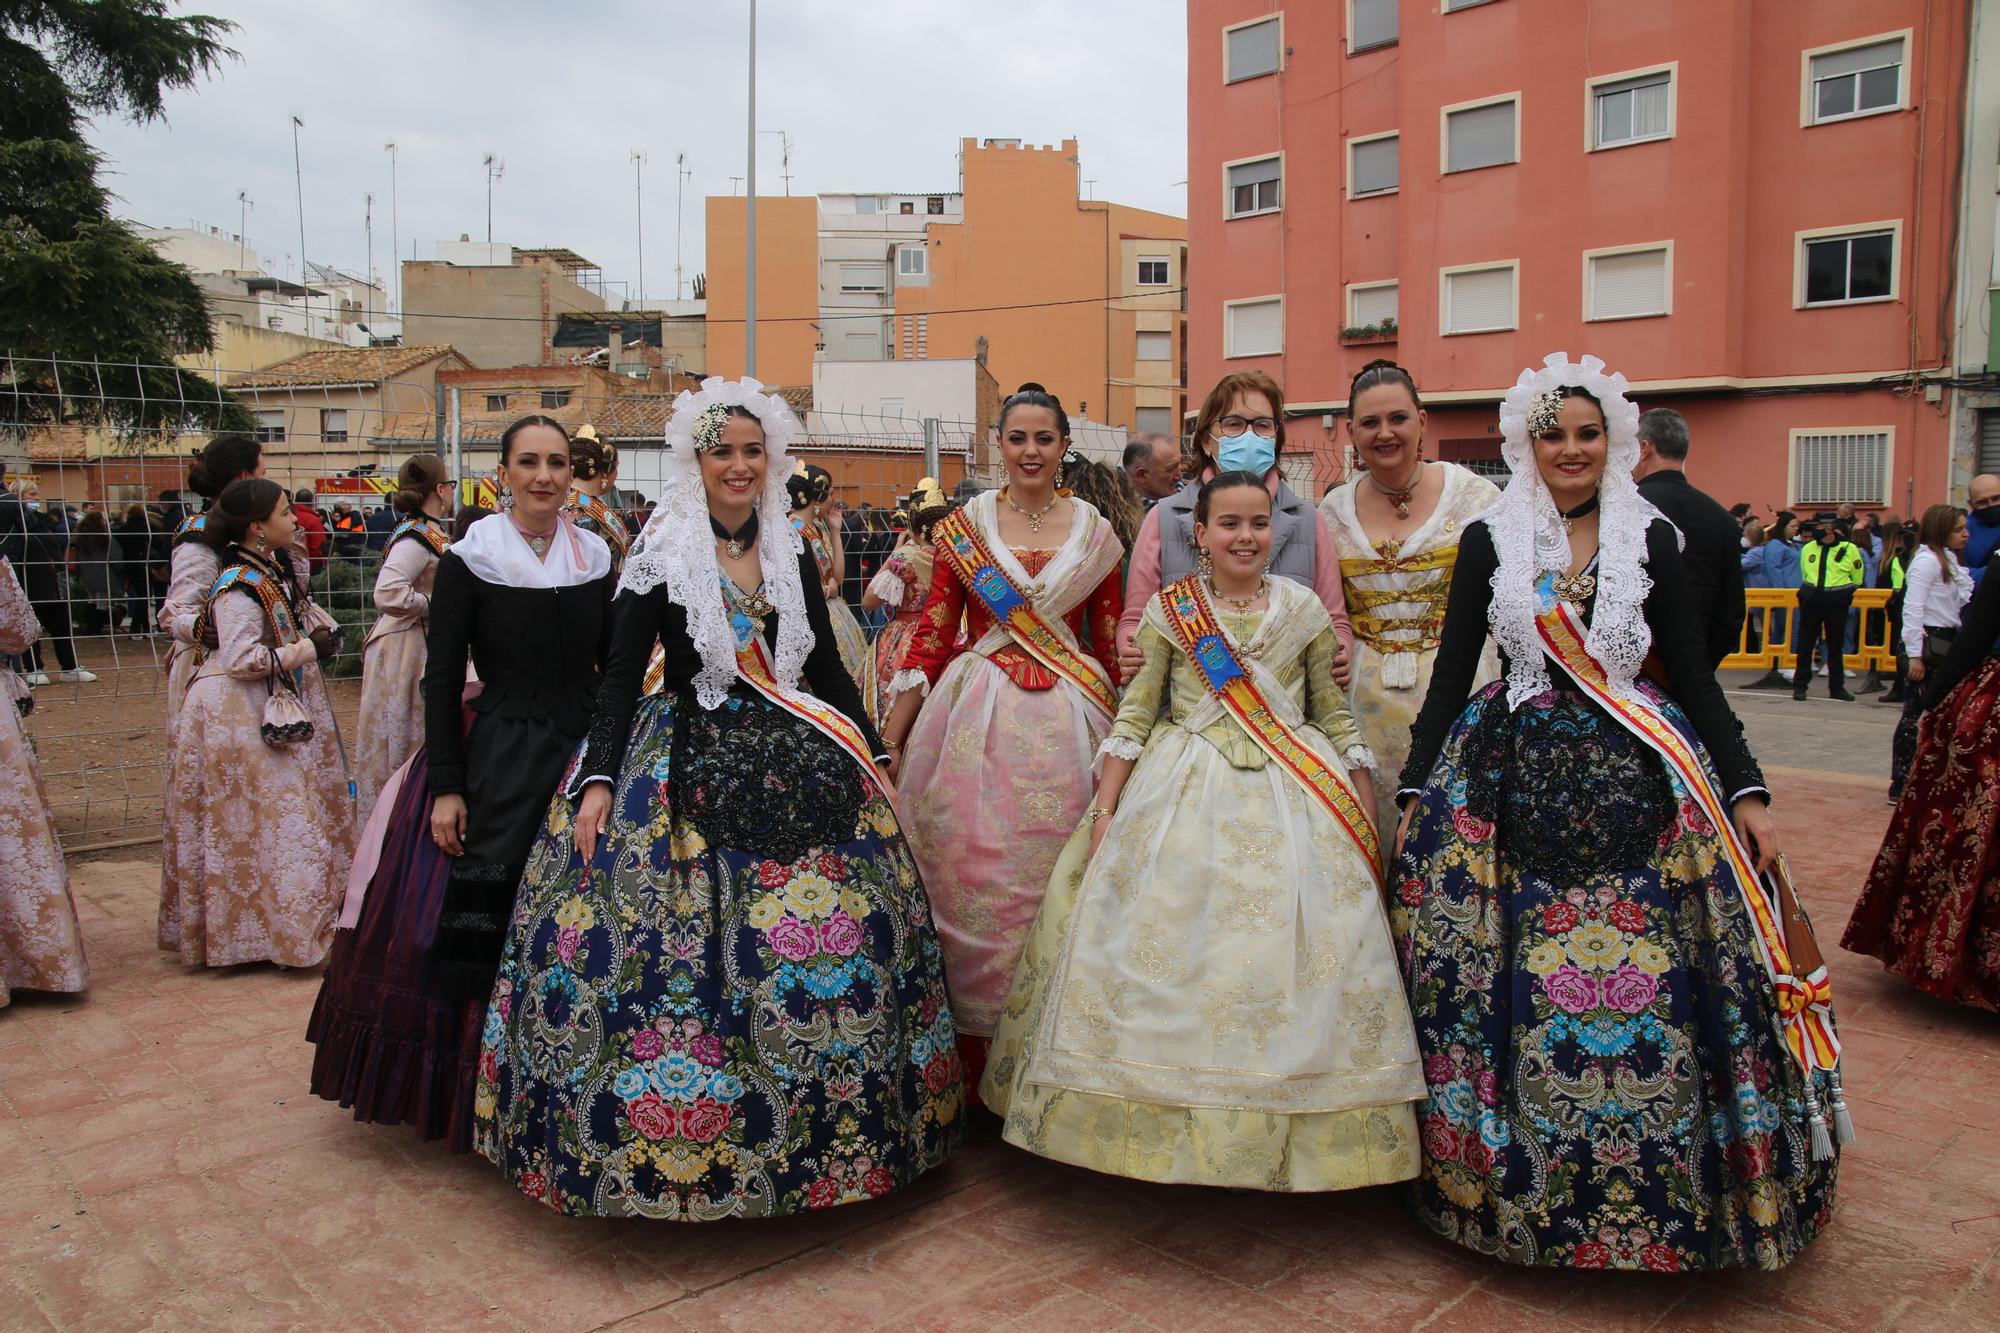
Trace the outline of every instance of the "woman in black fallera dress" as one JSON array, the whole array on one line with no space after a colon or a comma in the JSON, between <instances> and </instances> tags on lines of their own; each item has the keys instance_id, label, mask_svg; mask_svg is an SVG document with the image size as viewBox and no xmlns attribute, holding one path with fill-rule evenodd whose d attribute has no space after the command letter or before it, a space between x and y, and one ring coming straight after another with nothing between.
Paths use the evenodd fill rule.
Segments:
<instances>
[{"instance_id":1,"label":"woman in black fallera dress","mask_svg":"<svg viewBox=\"0 0 2000 1333\"><path fill-rule=\"evenodd\" d=\"M370 826L379 830L364 895L354 883L307 1036L317 1044L311 1089L374 1123L414 1123L425 1138L445 1138L456 1152L471 1148L470 1112L480 1027L524 862L565 763L587 730L610 637L611 557L603 542L562 516L571 478L567 436L549 417L527 417L503 435L501 481L512 506L474 522L439 560L430 603L427 660L423 682L425 743ZM466 685L469 660L477 685Z\"/></svg>"}]
</instances>

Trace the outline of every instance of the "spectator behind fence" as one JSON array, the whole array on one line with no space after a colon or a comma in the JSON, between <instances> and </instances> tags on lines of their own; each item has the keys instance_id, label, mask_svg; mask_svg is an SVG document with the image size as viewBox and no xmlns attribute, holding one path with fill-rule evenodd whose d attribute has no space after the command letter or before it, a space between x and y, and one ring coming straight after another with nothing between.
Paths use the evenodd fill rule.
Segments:
<instances>
[{"instance_id":1,"label":"spectator behind fence","mask_svg":"<svg viewBox=\"0 0 2000 1333\"><path fill-rule=\"evenodd\" d=\"M1178 438L1155 432L1147 432L1134 437L1123 452L1123 469L1144 509L1149 510L1159 501L1175 493L1181 484L1182 454Z\"/></svg>"},{"instance_id":2,"label":"spectator behind fence","mask_svg":"<svg viewBox=\"0 0 2000 1333\"><path fill-rule=\"evenodd\" d=\"M1634 471L1640 493L1680 529L1684 539L1683 556L1696 617L1712 665L1717 665L1737 649L1745 613L1744 574L1741 561L1743 532L1740 522L1713 499L1687 482L1685 470L1690 443L1686 420L1673 409L1655 408L1642 414L1639 421L1640 457Z\"/></svg>"},{"instance_id":3,"label":"spectator behind fence","mask_svg":"<svg viewBox=\"0 0 2000 1333\"><path fill-rule=\"evenodd\" d=\"M325 568L328 562L329 536L325 522L314 508L314 491L301 487L294 496L294 509L300 541L307 556L311 572L317 574Z\"/></svg>"},{"instance_id":4,"label":"spectator behind fence","mask_svg":"<svg viewBox=\"0 0 2000 1333\"><path fill-rule=\"evenodd\" d=\"M103 514L94 508L81 516L71 536L69 558L72 575L72 609L77 631L86 636L97 636L112 631L123 595L121 572L123 561L122 547Z\"/></svg>"},{"instance_id":5,"label":"spectator behind fence","mask_svg":"<svg viewBox=\"0 0 2000 1333\"><path fill-rule=\"evenodd\" d=\"M361 516L348 504L341 502L335 504L329 526L334 556L342 558L351 559L358 557L365 547L366 529Z\"/></svg>"},{"instance_id":6,"label":"spectator behind fence","mask_svg":"<svg viewBox=\"0 0 2000 1333\"><path fill-rule=\"evenodd\" d=\"M151 634L152 618L150 607L151 581L150 568L155 561L166 562L165 544L159 540L148 510L144 505L135 503L128 506L123 517L112 526L120 551L117 577L123 602L122 622L116 627L136 638Z\"/></svg>"},{"instance_id":7,"label":"spectator behind fence","mask_svg":"<svg viewBox=\"0 0 2000 1333\"><path fill-rule=\"evenodd\" d=\"M391 504L385 503L368 510L364 520L367 548L378 553L384 551L400 520Z\"/></svg>"},{"instance_id":8,"label":"spectator behind fence","mask_svg":"<svg viewBox=\"0 0 2000 1333\"><path fill-rule=\"evenodd\" d=\"M29 598L34 615L49 636L61 669L57 678L67 683L91 683L98 677L78 666L65 587L66 537L43 510L39 489L30 483L15 494L0 486L0 554L11 562ZM51 683L39 643L30 643L22 655L27 681L32 688Z\"/></svg>"}]
</instances>

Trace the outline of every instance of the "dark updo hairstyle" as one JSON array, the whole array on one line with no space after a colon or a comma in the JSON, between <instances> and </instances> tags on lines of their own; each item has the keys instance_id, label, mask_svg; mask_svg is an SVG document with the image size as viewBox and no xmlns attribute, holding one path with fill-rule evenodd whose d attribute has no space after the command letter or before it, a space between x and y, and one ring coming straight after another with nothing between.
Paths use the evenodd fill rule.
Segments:
<instances>
[{"instance_id":1,"label":"dark updo hairstyle","mask_svg":"<svg viewBox=\"0 0 2000 1333\"><path fill-rule=\"evenodd\" d=\"M795 511L812 503L825 500L830 496L833 478L831 473L823 467L802 463L785 482L791 506Z\"/></svg>"},{"instance_id":2,"label":"dark updo hairstyle","mask_svg":"<svg viewBox=\"0 0 2000 1333\"><path fill-rule=\"evenodd\" d=\"M580 437L571 440L570 451L574 478L579 481L589 481L611 475L618 467L619 453L616 447L607 441L591 437Z\"/></svg>"},{"instance_id":3,"label":"dark updo hairstyle","mask_svg":"<svg viewBox=\"0 0 2000 1333\"><path fill-rule=\"evenodd\" d=\"M1411 374L1392 359L1375 359L1364 365L1352 379L1348 400L1348 415L1351 422L1355 409L1354 405L1360 394L1370 389L1387 384L1395 384L1405 388L1417 409L1424 406Z\"/></svg>"},{"instance_id":4,"label":"dark updo hairstyle","mask_svg":"<svg viewBox=\"0 0 2000 1333\"><path fill-rule=\"evenodd\" d=\"M1218 473L1202 485L1197 494L1194 512L1195 522L1207 525L1213 495L1221 491L1237 488L1252 488L1264 493L1267 499L1271 498L1263 478L1246 471L1234 470Z\"/></svg>"},{"instance_id":5,"label":"dark updo hairstyle","mask_svg":"<svg viewBox=\"0 0 2000 1333\"><path fill-rule=\"evenodd\" d=\"M418 454L407 459L398 472L398 490L391 503L396 512L413 517L420 514L436 488L448 482L448 471L443 461L433 454Z\"/></svg>"},{"instance_id":6,"label":"dark updo hairstyle","mask_svg":"<svg viewBox=\"0 0 2000 1333\"><path fill-rule=\"evenodd\" d=\"M206 545L219 552L244 542L252 524L268 520L286 497L283 486L266 478L243 478L229 484L211 504L201 536Z\"/></svg>"},{"instance_id":7,"label":"dark updo hairstyle","mask_svg":"<svg viewBox=\"0 0 2000 1333\"><path fill-rule=\"evenodd\" d=\"M921 486L910 495L904 514L908 528L921 541L929 541L936 524L952 513L955 505L933 481L929 487Z\"/></svg>"},{"instance_id":8,"label":"dark updo hairstyle","mask_svg":"<svg viewBox=\"0 0 2000 1333\"><path fill-rule=\"evenodd\" d=\"M455 516L453 526L453 541L463 540L474 523L495 513L493 509L477 504L468 504L460 507Z\"/></svg>"},{"instance_id":9,"label":"dark updo hairstyle","mask_svg":"<svg viewBox=\"0 0 2000 1333\"><path fill-rule=\"evenodd\" d=\"M571 445L570 436L561 423L546 415L532 414L521 418L512 423L501 436L500 447L500 462L503 467L509 462L514 441L517 435L525 429L536 426L545 426L554 429L563 439L566 447Z\"/></svg>"},{"instance_id":10,"label":"dark updo hairstyle","mask_svg":"<svg viewBox=\"0 0 2000 1333\"><path fill-rule=\"evenodd\" d=\"M232 483L253 473L259 464L263 450L262 444L249 436L231 434L218 436L194 453L187 486L208 501L214 501Z\"/></svg>"},{"instance_id":11,"label":"dark updo hairstyle","mask_svg":"<svg viewBox=\"0 0 2000 1333\"><path fill-rule=\"evenodd\" d=\"M1055 416L1059 438L1066 441L1070 438L1071 431L1069 419L1059 399L1035 381L1022 384L1015 392L1004 400L1000 409L997 430L1004 433L1008 416L1016 407L1033 406L1047 409Z\"/></svg>"}]
</instances>

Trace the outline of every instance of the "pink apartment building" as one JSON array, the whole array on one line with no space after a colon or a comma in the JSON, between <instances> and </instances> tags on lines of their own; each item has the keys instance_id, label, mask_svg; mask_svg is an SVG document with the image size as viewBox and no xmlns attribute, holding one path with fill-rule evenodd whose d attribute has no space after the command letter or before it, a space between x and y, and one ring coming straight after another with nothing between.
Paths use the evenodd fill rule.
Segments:
<instances>
[{"instance_id":1,"label":"pink apartment building","mask_svg":"<svg viewBox=\"0 0 2000 1333\"><path fill-rule=\"evenodd\" d=\"M1344 472L1346 388L1366 360L1387 355L1413 370L1430 410L1429 438L1443 457L1500 467L1495 404L1520 370L1553 350L1596 354L1633 381L1642 407L1675 406L1690 420L1692 479L1723 502L1814 509L1848 501L1906 512L1959 493L1967 467L1953 455L1954 371L1969 362L1984 371L1987 345L1963 350L1959 265L1968 7L1909 0L1316 0L1273 10L1269 0L1189 0L1189 401L1232 368L1263 368L1286 385L1293 449L1311 449L1315 491ZM1971 277L1983 327L1988 273Z\"/></svg>"}]
</instances>

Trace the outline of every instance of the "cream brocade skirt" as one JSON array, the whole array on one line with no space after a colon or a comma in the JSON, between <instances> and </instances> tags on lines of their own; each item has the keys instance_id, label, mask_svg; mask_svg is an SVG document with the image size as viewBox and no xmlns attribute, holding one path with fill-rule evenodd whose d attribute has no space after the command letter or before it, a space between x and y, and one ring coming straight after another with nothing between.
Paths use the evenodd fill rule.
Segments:
<instances>
[{"instance_id":1,"label":"cream brocade skirt","mask_svg":"<svg viewBox=\"0 0 2000 1333\"><path fill-rule=\"evenodd\" d=\"M1425 1096L1415 1037L1381 900L1366 859L1327 814L1276 767L1239 770L1202 738L1164 722L1132 774L1096 861L1088 861L1089 825L1079 827L1060 855L1002 1012L980 1094L1004 1120L1004 1138L1042 1156L1136 1179L1282 1191L1342 1190L1414 1178L1420 1157L1413 1103ZM1317 730L1300 729L1308 744L1337 766L1331 745Z\"/></svg>"}]
</instances>

